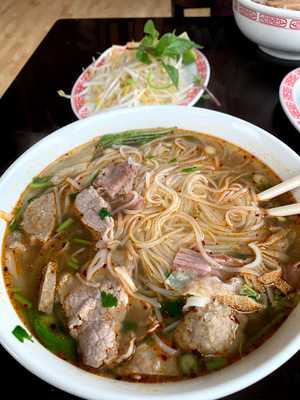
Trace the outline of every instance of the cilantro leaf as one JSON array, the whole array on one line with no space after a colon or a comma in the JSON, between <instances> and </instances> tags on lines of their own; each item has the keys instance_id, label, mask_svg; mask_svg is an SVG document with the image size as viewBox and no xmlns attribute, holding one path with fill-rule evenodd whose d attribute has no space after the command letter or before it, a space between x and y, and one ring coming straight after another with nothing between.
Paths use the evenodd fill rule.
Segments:
<instances>
[{"instance_id":1,"label":"cilantro leaf","mask_svg":"<svg viewBox=\"0 0 300 400\"><path fill-rule=\"evenodd\" d=\"M30 341L33 342L33 339L31 335L22 327L18 325L13 329L12 334L22 343L23 343L25 339Z\"/></svg>"},{"instance_id":2,"label":"cilantro leaf","mask_svg":"<svg viewBox=\"0 0 300 400\"><path fill-rule=\"evenodd\" d=\"M169 64L165 64L164 61L162 64L170 78L175 87L178 88L179 80L179 73L177 69L173 66Z\"/></svg>"},{"instance_id":3,"label":"cilantro leaf","mask_svg":"<svg viewBox=\"0 0 300 400\"><path fill-rule=\"evenodd\" d=\"M102 306L106 308L110 308L114 307L118 305L118 300L115 296L110 293L104 292L106 291L101 291L101 300Z\"/></svg>"},{"instance_id":4,"label":"cilantro leaf","mask_svg":"<svg viewBox=\"0 0 300 400\"><path fill-rule=\"evenodd\" d=\"M111 217L112 215L108 210L107 208L101 208L99 212L98 213L98 214L102 220L107 217Z\"/></svg>"}]
</instances>

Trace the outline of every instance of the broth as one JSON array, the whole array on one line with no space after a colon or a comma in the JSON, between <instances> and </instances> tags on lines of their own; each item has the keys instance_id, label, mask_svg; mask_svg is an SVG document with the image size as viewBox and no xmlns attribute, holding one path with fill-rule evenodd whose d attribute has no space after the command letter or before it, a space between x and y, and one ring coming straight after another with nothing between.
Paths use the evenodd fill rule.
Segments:
<instances>
[{"instance_id":1,"label":"broth","mask_svg":"<svg viewBox=\"0 0 300 400\"><path fill-rule=\"evenodd\" d=\"M261 205L257 203L256 194L280 182L279 178L265 165L247 152L228 142L200 133L170 128L147 131L136 131L98 138L73 150L47 167L24 191L8 223L3 249L4 276L8 292L15 309L35 338L51 351L81 368L112 378L141 382L165 382L201 376L227 366L246 355L269 338L297 304L300 275L296 265L300 259L300 232L298 217L268 218L263 209L288 204L295 201L291 194L282 195Z\"/></svg>"}]
</instances>

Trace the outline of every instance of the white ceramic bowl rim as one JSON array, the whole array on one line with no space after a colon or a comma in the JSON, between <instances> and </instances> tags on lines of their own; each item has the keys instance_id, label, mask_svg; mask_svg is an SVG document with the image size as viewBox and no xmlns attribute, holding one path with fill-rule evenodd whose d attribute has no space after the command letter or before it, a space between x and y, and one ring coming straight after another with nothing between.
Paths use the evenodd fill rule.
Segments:
<instances>
[{"instance_id":1,"label":"white ceramic bowl rim","mask_svg":"<svg viewBox=\"0 0 300 400\"><path fill-rule=\"evenodd\" d=\"M300 347L300 333L297 329L300 325L300 310L299 305L275 334L259 348L240 361L222 370L204 377L170 384L140 384L116 381L91 374L71 365L52 354L36 341L21 343L10 333L16 325L21 323L7 295L2 274L0 281L0 313L2 317L0 327L0 342L14 358L30 371L51 384L66 391L87 399L124 400L140 400L144 398L155 400L159 397L170 400L179 400L184 396L185 400L208 400L215 399L232 393L252 384L270 373L290 358ZM166 127L176 125L181 128L190 129L208 133L240 145L264 161L277 172L283 179L300 172L300 157L276 138L256 126L234 117L210 110L178 106L146 106L142 107L108 112L78 121L60 129L42 140L29 149L12 165L0 179L0 191L6 195L0 197L0 208L10 212L20 194L35 175L51 162L69 150L101 134L136 128ZM0 238L2 243L5 225L0 221ZM296 192L296 198L300 200L300 193Z\"/></svg>"},{"instance_id":2,"label":"white ceramic bowl rim","mask_svg":"<svg viewBox=\"0 0 300 400\"><path fill-rule=\"evenodd\" d=\"M270 14L276 16L291 18L300 18L300 11L281 8L273 7L259 3L256 2L251 0L237 0L241 3L257 11L261 12L265 12L266 14Z\"/></svg>"}]
</instances>

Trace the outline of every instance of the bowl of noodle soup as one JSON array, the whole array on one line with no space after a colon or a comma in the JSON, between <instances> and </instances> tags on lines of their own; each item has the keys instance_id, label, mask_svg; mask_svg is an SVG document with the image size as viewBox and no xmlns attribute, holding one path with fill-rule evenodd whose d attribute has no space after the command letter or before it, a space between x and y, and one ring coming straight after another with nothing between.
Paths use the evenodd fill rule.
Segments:
<instances>
[{"instance_id":1,"label":"bowl of noodle soup","mask_svg":"<svg viewBox=\"0 0 300 400\"><path fill-rule=\"evenodd\" d=\"M233 203L237 192L244 196L246 192L238 183L237 172L240 167L255 171L259 168L273 171L272 184L300 173L300 157L282 142L265 131L245 121L215 111L177 106L147 106L113 111L75 122L51 134L30 148L1 176L0 187L5 196L0 198L0 210L11 213L28 184L44 184L46 179L32 180L46 168L53 168L51 163L80 146L100 139L104 148L111 140L115 143L115 133L124 131L151 130L160 134L171 129L177 144L164 145L162 138L158 136L155 143L144 143L143 154L148 170L141 175L140 185L145 185L149 189L143 201L149 201L155 210L161 195L160 190L167 192L170 197L166 207L157 211L156 230L147 224L147 215L133 223L134 213L127 212L125 217L119 216L114 240L122 236L122 230L130 218L130 234L140 256L149 260L150 274L158 283L164 275L169 278L169 271L165 269L163 260L176 248L178 242L188 247L210 246L212 250L219 244L206 238L204 243L201 229L212 232L217 220L209 226L205 225L214 218L221 218L219 213L212 216L210 206L206 202L200 187L208 185L209 175L199 178L200 171L199 162L204 163L207 170L212 170L222 167L222 161L227 160L226 165L237 180L232 193L222 194L223 198L218 197L223 211L225 207L228 226L247 226L243 235L238 236L238 241L260 243L261 237L255 237L254 232L259 235L264 220L252 203L255 199L255 193L248 191L247 206L235 204L234 211L227 209L226 196L232 196ZM247 387L269 374L289 359L300 347L300 332L296 329L300 322L300 312L299 305L295 307L277 330L256 349L219 371L190 379L153 382L149 381L139 385L131 380L114 380L107 374L97 375L89 369L80 368L48 351L38 340L21 342L11 333L15 327L23 324L8 295L6 278L1 274L0 311L5 317L0 326L0 341L7 351L26 368L42 379L59 388L82 398L112 400L117 398L123 400L147 398L152 399L162 398L178 400L182 395L187 399L217 399ZM133 149L127 144L123 146L111 146L104 156L116 160L129 159L132 167L141 158L140 149ZM179 205L183 197L191 201L201 202L206 218L199 217L199 228L188 216L191 203L185 203L179 211ZM171 237L168 247L162 248L160 262L156 263L157 255L150 252L151 245L159 245L163 238ZM194 141L200 133L204 155L195 157L198 144ZM6 240L6 224L1 220L0 232L2 243ZM216 268L221 261L217 258L212 259L208 251L205 255ZM223 153L221 160L216 157L216 151L219 147ZM197 196L192 182L199 180ZM250 268L257 268L251 261L243 263ZM152 178L160 189L151 189ZM300 200L300 191L294 191L295 200ZM266 256L265 268L271 265L271 259ZM6 263L4 250L2 257L2 267ZM233 156L240 149L242 157ZM151 172L155 170L157 175L151 178ZM112 134L102 140L101 135ZM230 175L226 175L224 179L225 185ZM210 157L212 165L205 164ZM71 180L70 185L80 184ZM128 202L125 209L131 211ZM144 132L143 140L148 138ZM98 162L96 157L92 162ZM216 187L212 192L218 192ZM229 267L226 272L232 272ZM124 284L130 286L126 280Z\"/></svg>"}]
</instances>

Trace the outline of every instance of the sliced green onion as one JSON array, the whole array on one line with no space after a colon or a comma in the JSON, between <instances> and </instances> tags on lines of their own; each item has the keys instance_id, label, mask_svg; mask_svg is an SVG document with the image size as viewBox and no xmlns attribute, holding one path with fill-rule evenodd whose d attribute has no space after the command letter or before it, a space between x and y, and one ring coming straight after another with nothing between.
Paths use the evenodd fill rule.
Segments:
<instances>
[{"instance_id":1,"label":"sliced green onion","mask_svg":"<svg viewBox=\"0 0 300 400\"><path fill-rule=\"evenodd\" d=\"M254 300L258 302L260 301L261 297L260 293L256 292L250 285L246 284L244 284L241 288L240 293L241 295L246 296L253 299Z\"/></svg>"},{"instance_id":2,"label":"sliced green onion","mask_svg":"<svg viewBox=\"0 0 300 400\"><path fill-rule=\"evenodd\" d=\"M32 308L32 305L31 301L30 301L24 296L20 293L19 292L15 292L14 294L14 298L24 307L29 309Z\"/></svg>"},{"instance_id":3,"label":"sliced green onion","mask_svg":"<svg viewBox=\"0 0 300 400\"><path fill-rule=\"evenodd\" d=\"M54 185L53 184L51 180L53 178L50 176L46 176L42 177L37 177L33 178L33 179L29 186L34 189L47 188L48 188Z\"/></svg>"},{"instance_id":4,"label":"sliced green onion","mask_svg":"<svg viewBox=\"0 0 300 400\"><path fill-rule=\"evenodd\" d=\"M80 265L80 263L74 256L70 258L67 263L68 266L76 270L79 269Z\"/></svg>"},{"instance_id":5,"label":"sliced green onion","mask_svg":"<svg viewBox=\"0 0 300 400\"><path fill-rule=\"evenodd\" d=\"M70 218L68 218L60 224L57 229L57 232L61 232L67 229L75 222L74 219Z\"/></svg>"},{"instance_id":6,"label":"sliced green onion","mask_svg":"<svg viewBox=\"0 0 300 400\"><path fill-rule=\"evenodd\" d=\"M185 353L187 354L182 354L179 358L179 367L182 374L185 375L197 374L197 373L199 369L199 361L197 356L189 353Z\"/></svg>"},{"instance_id":7,"label":"sliced green onion","mask_svg":"<svg viewBox=\"0 0 300 400\"><path fill-rule=\"evenodd\" d=\"M181 169L181 172L186 173L192 173L199 170L199 167L195 166L191 167L189 167Z\"/></svg>"},{"instance_id":8,"label":"sliced green onion","mask_svg":"<svg viewBox=\"0 0 300 400\"><path fill-rule=\"evenodd\" d=\"M177 162L177 158L175 157L173 158L168 162L173 163Z\"/></svg>"},{"instance_id":9,"label":"sliced green onion","mask_svg":"<svg viewBox=\"0 0 300 400\"><path fill-rule=\"evenodd\" d=\"M208 371L212 371L220 369L226 366L228 363L227 359L223 357L214 357L212 358L207 358L205 361L206 368Z\"/></svg>"},{"instance_id":10,"label":"sliced green onion","mask_svg":"<svg viewBox=\"0 0 300 400\"><path fill-rule=\"evenodd\" d=\"M88 246L92 244L92 242L91 241L79 238L75 238L75 237L71 239L72 242L86 246Z\"/></svg>"},{"instance_id":11,"label":"sliced green onion","mask_svg":"<svg viewBox=\"0 0 300 400\"><path fill-rule=\"evenodd\" d=\"M273 319L272 321L271 321L267 324L259 331L254 334L250 339L249 342L253 344L254 344L258 341L257 340L261 338L270 332L273 327L283 320L283 319L286 315L287 314L283 312L279 312Z\"/></svg>"},{"instance_id":12,"label":"sliced green onion","mask_svg":"<svg viewBox=\"0 0 300 400\"><path fill-rule=\"evenodd\" d=\"M33 339L31 335L22 327L18 325L13 329L12 334L22 343L23 343L25 339L30 341L33 342Z\"/></svg>"},{"instance_id":13,"label":"sliced green onion","mask_svg":"<svg viewBox=\"0 0 300 400\"><path fill-rule=\"evenodd\" d=\"M106 134L101 137L97 146L103 149L111 147L113 145L131 145L131 146L144 144L156 139L160 138L173 133L176 128L156 128L158 129L131 130L118 133L114 134Z\"/></svg>"},{"instance_id":14,"label":"sliced green onion","mask_svg":"<svg viewBox=\"0 0 300 400\"><path fill-rule=\"evenodd\" d=\"M19 229L20 227L20 221L22 216L23 210L23 208L17 208L14 217L11 222L10 222L8 227L9 227L10 232L13 232Z\"/></svg>"}]
</instances>

